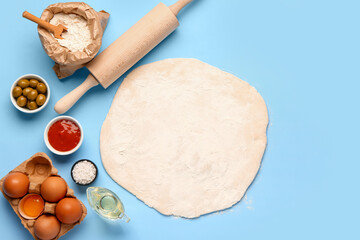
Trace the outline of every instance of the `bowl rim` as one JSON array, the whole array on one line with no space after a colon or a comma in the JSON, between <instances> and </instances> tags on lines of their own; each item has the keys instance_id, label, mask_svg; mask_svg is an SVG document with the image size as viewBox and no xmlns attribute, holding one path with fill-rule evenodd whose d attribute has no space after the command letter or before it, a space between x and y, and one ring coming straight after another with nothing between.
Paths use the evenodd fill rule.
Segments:
<instances>
[{"instance_id":1,"label":"bowl rim","mask_svg":"<svg viewBox=\"0 0 360 240\"><path fill-rule=\"evenodd\" d=\"M95 163L92 161L88 159L81 159L77 161L72 165L72 166L70 174L73 181L77 184L81 186L87 186L93 183L96 179L98 175L98 169ZM76 182L73 176L73 170L75 166L76 165L81 162L84 162L82 161L87 161L91 163L95 167L96 171L95 178L90 182L86 184L81 184Z\"/></svg>"},{"instance_id":2,"label":"bowl rim","mask_svg":"<svg viewBox=\"0 0 360 240\"><path fill-rule=\"evenodd\" d=\"M70 116L66 116L64 115L62 116L58 116L54 118L49 122L45 128L44 133L44 140L47 147L52 153L59 155L69 155L75 152L79 149L82 144L84 136L83 128L82 127L80 123L74 118ZM80 140L76 147L69 151L64 152L54 149L50 144L48 138L48 132L50 127L57 121L59 121L60 120L70 120L77 124L80 129L81 137L80 135Z\"/></svg>"},{"instance_id":3,"label":"bowl rim","mask_svg":"<svg viewBox=\"0 0 360 240\"><path fill-rule=\"evenodd\" d=\"M19 111L30 114L36 113L44 109L47 105L50 99L51 92L50 89L49 85L46 80L42 77L36 74L24 74L16 79L13 83L10 89L10 99L12 103ZM21 79L36 79L41 81L46 85L47 89L47 95L45 103L40 107L34 110L32 110L18 106L15 99L12 94L13 89L14 89L17 84Z\"/></svg>"}]
</instances>

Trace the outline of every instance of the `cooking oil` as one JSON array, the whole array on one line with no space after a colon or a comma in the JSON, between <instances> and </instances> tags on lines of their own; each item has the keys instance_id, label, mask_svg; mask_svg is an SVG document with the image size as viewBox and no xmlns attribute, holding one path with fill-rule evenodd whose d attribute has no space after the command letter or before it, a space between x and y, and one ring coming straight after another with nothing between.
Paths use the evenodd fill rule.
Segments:
<instances>
[{"instance_id":1,"label":"cooking oil","mask_svg":"<svg viewBox=\"0 0 360 240\"><path fill-rule=\"evenodd\" d=\"M108 189L100 187L88 187L87 190L87 198L90 205L99 215L107 219L114 220L121 219L126 222L130 222L130 218L125 214L125 210L123 205L121 201L115 193Z\"/></svg>"}]
</instances>

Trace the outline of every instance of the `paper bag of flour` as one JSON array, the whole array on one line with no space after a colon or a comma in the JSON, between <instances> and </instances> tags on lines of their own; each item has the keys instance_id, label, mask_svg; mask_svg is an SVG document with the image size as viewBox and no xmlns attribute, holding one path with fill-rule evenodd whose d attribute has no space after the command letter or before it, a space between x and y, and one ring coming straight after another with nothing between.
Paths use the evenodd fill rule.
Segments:
<instances>
[{"instance_id":1,"label":"paper bag of flour","mask_svg":"<svg viewBox=\"0 0 360 240\"><path fill-rule=\"evenodd\" d=\"M76 70L82 67L96 56L101 46L103 33L107 24L109 13L102 11L98 12L85 3L81 2L68 2L66 3L57 3L49 6L42 12L41 19L50 22L54 15L59 13L68 14L76 14L84 18L87 22L90 32L90 44L82 50L72 51L66 47L62 46L51 33L42 27L38 27L39 36L44 49L49 56L55 61L54 70L59 79L72 75Z\"/></svg>"}]
</instances>

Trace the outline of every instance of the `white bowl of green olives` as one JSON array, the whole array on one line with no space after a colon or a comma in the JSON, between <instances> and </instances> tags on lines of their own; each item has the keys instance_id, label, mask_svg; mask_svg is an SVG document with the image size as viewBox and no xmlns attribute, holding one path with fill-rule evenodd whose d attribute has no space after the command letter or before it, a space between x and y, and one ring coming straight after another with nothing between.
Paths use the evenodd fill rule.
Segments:
<instances>
[{"instance_id":1,"label":"white bowl of green olives","mask_svg":"<svg viewBox=\"0 0 360 240\"><path fill-rule=\"evenodd\" d=\"M11 88L10 93L10 97L13 104L18 110L27 113L35 113L41 111L48 104L50 97L50 89L48 84L41 76L34 74L27 74L18 78L14 83Z\"/></svg>"}]
</instances>

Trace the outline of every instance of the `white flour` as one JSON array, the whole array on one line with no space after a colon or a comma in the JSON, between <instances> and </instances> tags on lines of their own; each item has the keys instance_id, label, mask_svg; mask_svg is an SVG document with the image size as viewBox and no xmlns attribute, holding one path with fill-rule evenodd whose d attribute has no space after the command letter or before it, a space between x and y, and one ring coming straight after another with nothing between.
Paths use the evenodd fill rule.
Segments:
<instances>
[{"instance_id":1,"label":"white flour","mask_svg":"<svg viewBox=\"0 0 360 240\"><path fill-rule=\"evenodd\" d=\"M62 33L62 37L65 39L56 39L60 45L67 48L71 51L74 52L78 51L82 51L91 43L92 39L91 40L90 30L86 20L82 17L76 14L72 14L57 13L50 21L51 24L56 25L61 24L65 26L68 30Z\"/></svg>"}]
</instances>

